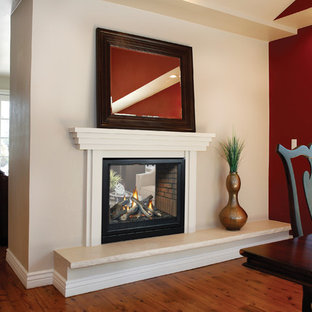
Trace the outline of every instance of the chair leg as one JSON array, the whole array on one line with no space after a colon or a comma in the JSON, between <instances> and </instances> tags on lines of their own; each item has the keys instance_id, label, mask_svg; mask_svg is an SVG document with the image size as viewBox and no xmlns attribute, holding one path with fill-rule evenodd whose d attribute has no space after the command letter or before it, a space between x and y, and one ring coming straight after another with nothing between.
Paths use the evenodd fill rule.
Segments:
<instances>
[{"instance_id":1,"label":"chair leg","mask_svg":"<svg viewBox=\"0 0 312 312\"><path fill-rule=\"evenodd\" d=\"M312 288L305 286L303 286L303 291L302 308L302 312L312 312Z\"/></svg>"}]
</instances>

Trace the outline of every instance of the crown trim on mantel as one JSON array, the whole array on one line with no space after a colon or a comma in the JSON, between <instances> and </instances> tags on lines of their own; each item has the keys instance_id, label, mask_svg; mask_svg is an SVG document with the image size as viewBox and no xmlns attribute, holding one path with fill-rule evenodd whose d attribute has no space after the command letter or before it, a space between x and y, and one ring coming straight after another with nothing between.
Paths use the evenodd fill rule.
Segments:
<instances>
[{"instance_id":1,"label":"crown trim on mantel","mask_svg":"<svg viewBox=\"0 0 312 312\"><path fill-rule=\"evenodd\" d=\"M74 142L78 149L83 150L151 150L164 150L171 151L175 150L186 151L205 151L214 137L216 137L214 133L181 132L134 130L91 128L80 128L76 127L69 130L72 134Z\"/></svg>"}]
</instances>

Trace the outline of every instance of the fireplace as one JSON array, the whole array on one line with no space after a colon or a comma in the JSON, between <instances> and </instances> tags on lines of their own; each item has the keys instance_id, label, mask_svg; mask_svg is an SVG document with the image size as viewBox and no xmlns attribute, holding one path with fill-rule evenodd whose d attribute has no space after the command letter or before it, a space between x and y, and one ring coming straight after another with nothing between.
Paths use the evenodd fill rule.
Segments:
<instances>
[{"instance_id":1,"label":"fireplace","mask_svg":"<svg viewBox=\"0 0 312 312\"><path fill-rule=\"evenodd\" d=\"M103 158L102 209L102 243L112 242L147 237L180 233L184 233L184 196L185 174L185 158Z\"/></svg>"},{"instance_id":2,"label":"fireplace","mask_svg":"<svg viewBox=\"0 0 312 312\"><path fill-rule=\"evenodd\" d=\"M200 133L157 131L128 130L120 129L72 128L70 131L72 135L74 144L78 149L86 151L85 176L86 193L85 194L85 211L83 240L85 246L96 246L102 244L102 220L104 220L103 224L109 220L109 216L102 216L103 200L103 190L109 197L109 190L104 187L103 170L103 159L148 159L147 163L152 159L162 159L166 160L175 159L184 159L184 171L182 179L184 179L184 191L181 190L184 200L180 199L184 206L184 213L181 218L184 218L184 233L191 233L196 231L196 210L197 206L196 199L197 152L206 150L215 135L210 133Z\"/></svg>"}]
</instances>

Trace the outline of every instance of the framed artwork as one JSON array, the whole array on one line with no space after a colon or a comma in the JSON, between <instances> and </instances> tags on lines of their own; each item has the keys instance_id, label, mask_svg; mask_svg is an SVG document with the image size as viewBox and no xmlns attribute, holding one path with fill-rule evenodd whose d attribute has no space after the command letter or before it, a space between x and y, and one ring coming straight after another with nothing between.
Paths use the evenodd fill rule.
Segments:
<instances>
[{"instance_id":1,"label":"framed artwork","mask_svg":"<svg viewBox=\"0 0 312 312\"><path fill-rule=\"evenodd\" d=\"M96 64L97 86L97 126L101 128L116 128L175 131L195 131L194 95L193 78L192 48L187 46L99 28L96 31Z\"/></svg>"}]
</instances>

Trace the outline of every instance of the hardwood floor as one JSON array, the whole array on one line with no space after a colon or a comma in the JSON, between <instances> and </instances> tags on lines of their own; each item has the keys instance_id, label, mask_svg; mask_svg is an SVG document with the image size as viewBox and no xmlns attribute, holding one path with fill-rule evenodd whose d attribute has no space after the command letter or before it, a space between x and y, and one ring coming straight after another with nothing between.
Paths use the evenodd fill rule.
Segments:
<instances>
[{"instance_id":1,"label":"hardwood floor","mask_svg":"<svg viewBox=\"0 0 312 312\"><path fill-rule=\"evenodd\" d=\"M25 312L29 311L42 312L95 312L104 311L158 312L195 312L199 311L212 312L233 312L237 311L250 312L292 312L301 311L301 300L302 292L300 286L290 282L243 267L244 259L234 260L201 268L155 278L69 298L64 298L53 286L49 286L26 290L24 288L4 259L5 255L5 248L0 247L0 312Z\"/></svg>"}]
</instances>

